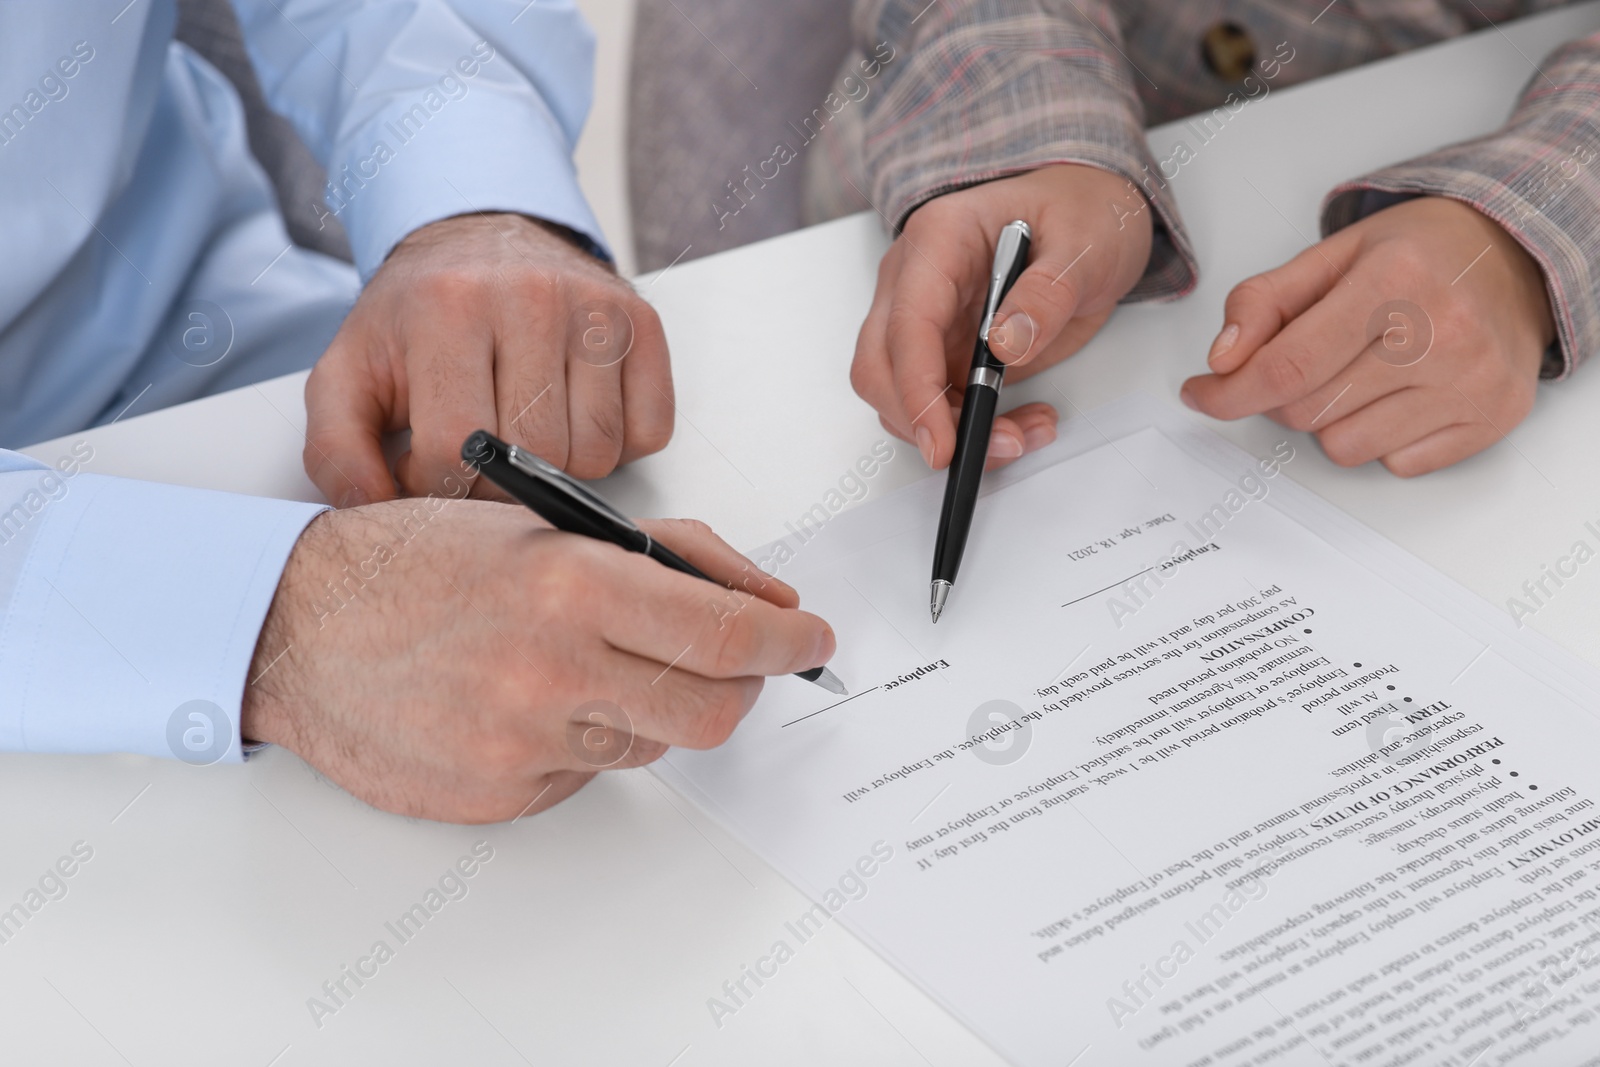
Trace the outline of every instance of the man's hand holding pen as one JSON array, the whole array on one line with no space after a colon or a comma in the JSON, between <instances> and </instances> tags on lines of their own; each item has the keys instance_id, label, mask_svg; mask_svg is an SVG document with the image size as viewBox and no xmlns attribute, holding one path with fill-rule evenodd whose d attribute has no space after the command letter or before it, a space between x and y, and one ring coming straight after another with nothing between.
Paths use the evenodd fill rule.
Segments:
<instances>
[{"instance_id":1,"label":"man's hand holding pen","mask_svg":"<svg viewBox=\"0 0 1600 1067\"><path fill-rule=\"evenodd\" d=\"M476 500L409 500L326 513L314 520L297 543L265 622L245 691L242 736L288 747L350 793L387 811L454 822L498 822L541 810L569 796L602 769L648 764L672 746L707 749L724 741L751 708L766 677L819 667L835 652L835 634L823 620L799 609L795 590L759 570L701 523L671 519L640 523L650 534L727 588L720 588L604 542L546 529L523 508Z\"/></svg>"}]
</instances>

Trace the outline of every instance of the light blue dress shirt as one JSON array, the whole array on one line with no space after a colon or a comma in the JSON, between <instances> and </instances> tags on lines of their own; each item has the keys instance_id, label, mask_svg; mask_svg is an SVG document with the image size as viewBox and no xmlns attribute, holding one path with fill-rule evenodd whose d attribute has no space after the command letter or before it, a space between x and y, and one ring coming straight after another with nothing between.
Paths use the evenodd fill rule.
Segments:
<instances>
[{"instance_id":1,"label":"light blue dress shirt","mask_svg":"<svg viewBox=\"0 0 1600 1067\"><path fill-rule=\"evenodd\" d=\"M570 154L589 106L594 40L569 0L235 0L245 40L269 104L290 120L330 174L325 206L347 228L356 267L291 245L264 174L249 153L241 104L228 81L173 36L176 0L53 0L0 4L0 446L12 448L311 366L368 278L402 236L426 223L471 211L506 210L541 217L585 234L603 255L599 229L577 186ZM237 718L257 635L289 552L318 507L110 478L93 473L93 448L81 441L50 467L0 448L0 748L13 751L126 751L206 761L242 758Z\"/></svg>"}]
</instances>

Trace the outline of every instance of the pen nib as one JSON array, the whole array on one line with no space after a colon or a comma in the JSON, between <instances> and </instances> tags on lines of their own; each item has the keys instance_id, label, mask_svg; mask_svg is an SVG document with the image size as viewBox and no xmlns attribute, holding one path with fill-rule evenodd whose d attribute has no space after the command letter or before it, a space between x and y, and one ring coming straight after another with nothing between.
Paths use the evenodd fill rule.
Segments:
<instances>
[{"instance_id":1,"label":"pen nib","mask_svg":"<svg viewBox=\"0 0 1600 1067\"><path fill-rule=\"evenodd\" d=\"M818 677L814 679L815 683L839 696L849 696L848 691L846 687L838 677L825 667L821 667Z\"/></svg>"},{"instance_id":2,"label":"pen nib","mask_svg":"<svg viewBox=\"0 0 1600 1067\"><path fill-rule=\"evenodd\" d=\"M932 622L936 624L941 616L949 593L952 587L950 582L936 579L931 583L930 608Z\"/></svg>"}]
</instances>

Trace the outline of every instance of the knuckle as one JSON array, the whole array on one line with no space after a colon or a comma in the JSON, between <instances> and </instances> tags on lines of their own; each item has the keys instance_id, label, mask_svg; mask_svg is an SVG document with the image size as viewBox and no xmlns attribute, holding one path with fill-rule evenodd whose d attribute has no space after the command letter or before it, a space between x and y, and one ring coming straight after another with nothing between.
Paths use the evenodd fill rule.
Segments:
<instances>
[{"instance_id":1,"label":"knuckle","mask_svg":"<svg viewBox=\"0 0 1600 1067\"><path fill-rule=\"evenodd\" d=\"M856 354L852 362L849 374L850 383L856 395L871 403L869 393L872 389L874 374L872 365L875 357L866 351L865 328L862 337L858 342Z\"/></svg>"},{"instance_id":2,"label":"knuckle","mask_svg":"<svg viewBox=\"0 0 1600 1067\"><path fill-rule=\"evenodd\" d=\"M636 738L633 744L630 763L637 766L643 766L656 762L669 751L670 746L664 743L643 738Z\"/></svg>"},{"instance_id":3,"label":"knuckle","mask_svg":"<svg viewBox=\"0 0 1600 1067\"><path fill-rule=\"evenodd\" d=\"M480 740L476 746L475 762L483 776L491 781L503 781L523 777L530 763L533 754L530 744L520 736L502 731L493 731Z\"/></svg>"},{"instance_id":4,"label":"knuckle","mask_svg":"<svg viewBox=\"0 0 1600 1067\"><path fill-rule=\"evenodd\" d=\"M1412 292L1424 285L1438 270L1437 264L1418 243L1408 240L1385 242L1380 260L1384 278L1390 283L1390 287L1407 292Z\"/></svg>"},{"instance_id":5,"label":"knuckle","mask_svg":"<svg viewBox=\"0 0 1600 1067\"><path fill-rule=\"evenodd\" d=\"M1305 401L1298 401L1281 407L1279 411L1279 422L1287 428L1303 432L1311 430L1318 413L1313 409L1313 405Z\"/></svg>"},{"instance_id":6,"label":"knuckle","mask_svg":"<svg viewBox=\"0 0 1600 1067\"><path fill-rule=\"evenodd\" d=\"M564 467L565 471L573 477L585 481L603 478L615 469L617 456L615 452L608 452L605 448L595 445L572 450Z\"/></svg>"},{"instance_id":7,"label":"knuckle","mask_svg":"<svg viewBox=\"0 0 1600 1067\"><path fill-rule=\"evenodd\" d=\"M761 677L750 677L737 680L733 683L733 699L737 715L741 721L755 705L765 685L765 679Z\"/></svg>"},{"instance_id":8,"label":"knuckle","mask_svg":"<svg viewBox=\"0 0 1600 1067\"><path fill-rule=\"evenodd\" d=\"M426 464L433 464L450 458L454 451L449 442L453 439L459 441L477 427L468 427L460 420L452 420L447 423L436 424L425 429L413 430L410 448L417 458Z\"/></svg>"},{"instance_id":9,"label":"knuckle","mask_svg":"<svg viewBox=\"0 0 1600 1067\"><path fill-rule=\"evenodd\" d=\"M543 567L532 577L529 602L537 606L542 613L557 622L570 619L571 613L598 598L605 582L591 580L583 576L597 574L592 565L597 561L583 558L590 554L589 547L583 540L562 536L547 565Z\"/></svg>"},{"instance_id":10,"label":"knuckle","mask_svg":"<svg viewBox=\"0 0 1600 1067\"><path fill-rule=\"evenodd\" d=\"M609 411L593 412L585 430L576 435L569 449L566 467L569 474L581 479L595 479L607 475L616 467L625 439L620 417Z\"/></svg>"},{"instance_id":11,"label":"knuckle","mask_svg":"<svg viewBox=\"0 0 1600 1067\"><path fill-rule=\"evenodd\" d=\"M339 338L336 334L335 340L311 368L304 389L304 396L308 402L328 387L328 380L331 362L338 359L344 348L337 343Z\"/></svg>"},{"instance_id":12,"label":"knuckle","mask_svg":"<svg viewBox=\"0 0 1600 1067\"><path fill-rule=\"evenodd\" d=\"M702 694L695 709L692 747L709 749L719 746L729 739L752 706L762 686L759 679L720 682Z\"/></svg>"},{"instance_id":13,"label":"knuckle","mask_svg":"<svg viewBox=\"0 0 1600 1067\"><path fill-rule=\"evenodd\" d=\"M884 254L879 261L876 272L876 292L880 295L891 287L894 280L898 275L900 267L899 262L900 257L899 242L895 242ZM910 229L910 220L908 220L906 229Z\"/></svg>"},{"instance_id":14,"label":"knuckle","mask_svg":"<svg viewBox=\"0 0 1600 1067\"><path fill-rule=\"evenodd\" d=\"M1359 444L1349 433L1337 428L1332 428L1317 434L1318 440L1329 459L1337 465L1343 467L1353 467L1363 462L1365 457L1361 454Z\"/></svg>"},{"instance_id":15,"label":"knuckle","mask_svg":"<svg viewBox=\"0 0 1600 1067\"><path fill-rule=\"evenodd\" d=\"M1407 455L1383 457L1382 462L1384 466L1391 474L1404 479L1412 478L1428 472L1431 468L1420 461Z\"/></svg>"},{"instance_id":16,"label":"knuckle","mask_svg":"<svg viewBox=\"0 0 1600 1067\"><path fill-rule=\"evenodd\" d=\"M620 450L626 437L626 427L623 410L619 404L602 406L590 413L590 432L596 436L605 448L614 452Z\"/></svg>"},{"instance_id":17,"label":"knuckle","mask_svg":"<svg viewBox=\"0 0 1600 1067\"><path fill-rule=\"evenodd\" d=\"M544 297L552 296L563 291L572 292L582 285L581 277L576 277L564 271L553 272L539 268L526 260L519 260L515 264L501 265L503 283L509 291L537 302L543 302Z\"/></svg>"},{"instance_id":18,"label":"knuckle","mask_svg":"<svg viewBox=\"0 0 1600 1067\"><path fill-rule=\"evenodd\" d=\"M674 540L703 540L714 536L712 529L705 521L693 518L666 518L652 520L653 524L660 527L662 532L666 533Z\"/></svg>"},{"instance_id":19,"label":"knuckle","mask_svg":"<svg viewBox=\"0 0 1600 1067\"><path fill-rule=\"evenodd\" d=\"M639 296L628 286L619 284L619 302L634 327L636 337L648 338L653 344L656 339L664 338L664 330L657 312L653 306Z\"/></svg>"},{"instance_id":20,"label":"knuckle","mask_svg":"<svg viewBox=\"0 0 1600 1067\"><path fill-rule=\"evenodd\" d=\"M738 601L733 614L725 616L712 638L711 660L713 670L720 677L736 677L749 674L751 665L766 645L765 636L760 627L753 624L742 610L745 601L738 594L728 591L726 595Z\"/></svg>"},{"instance_id":21,"label":"knuckle","mask_svg":"<svg viewBox=\"0 0 1600 1067\"><path fill-rule=\"evenodd\" d=\"M1276 287L1269 275L1263 274L1250 277L1237 284L1228 295L1226 302L1226 309L1229 314L1246 311L1258 306L1271 306L1275 301Z\"/></svg>"},{"instance_id":22,"label":"knuckle","mask_svg":"<svg viewBox=\"0 0 1600 1067\"><path fill-rule=\"evenodd\" d=\"M730 738L739 721L738 717L730 712L726 701L720 698L712 698L703 703L695 715L692 739L688 747L699 749L710 749L720 746Z\"/></svg>"},{"instance_id":23,"label":"knuckle","mask_svg":"<svg viewBox=\"0 0 1600 1067\"><path fill-rule=\"evenodd\" d=\"M1076 309L1081 297L1080 281L1070 269L1070 263L1052 263L1047 265L1031 286L1022 292L1022 310L1031 314L1037 308L1040 315L1065 315Z\"/></svg>"},{"instance_id":24,"label":"knuckle","mask_svg":"<svg viewBox=\"0 0 1600 1067\"><path fill-rule=\"evenodd\" d=\"M895 351L909 339L908 335L912 333L921 319L911 304L897 301L889 309L885 322L885 337L888 344L891 361Z\"/></svg>"},{"instance_id":25,"label":"knuckle","mask_svg":"<svg viewBox=\"0 0 1600 1067\"><path fill-rule=\"evenodd\" d=\"M453 311L464 311L470 308L481 290L481 282L470 272L460 267L432 271L418 282L418 291L421 299L443 309Z\"/></svg>"},{"instance_id":26,"label":"knuckle","mask_svg":"<svg viewBox=\"0 0 1600 1067\"><path fill-rule=\"evenodd\" d=\"M1270 352L1262 365L1263 382L1274 395L1297 398L1304 395L1308 381L1304 363L1305 354L1297 349L1280 345Z\"/></svg>"},{"instance_id":27,"label":"knuckle","mask_svg":"<svg viewBox=\"0 0 1600 1067\"><path fill-rule=\"evenodd\" d=\"M653 416L641 420L637 428L629 430L629 438L634 441L641 454L649 454L661 451L669 443L673 433L673 423L672 414L670 409L659 417Z\"/></svg>"},{"instance_id":28,"label":"knuckle","mask_svg":"<svg viewBox=\"0 0 1600 1067\"><path fill-rule=\"evenodd\" d=\"M628 459L659 451L667 445L673 435L675 414L670 382L664 391L654 387L640 392L624 391L621 428L622 438L620 447Z\"/></svg>"},{"instance_id":29,"label":"knuckle","mask_svg":"<svg viewBox=\"0 0 1600 1067\"><path fill-rule=\"evenodd\" d=\"M661 710L667 711L681 726L679 733L681 739L675 742L683 747L699 750L714 748L731 736L733 725L724 708L719 706L719 687L717 683L697 682L669 695L654 698L670 706Z\"/></svg>"},{"instance_id":30,"label":"knuckle","mask_svg":"<svg viewBox=\"0 0 1600 1067\"><path fill-rule=\"evenodd\" d=\"M326 427L317 427L308 432L302 455L303 464L308 472L315 478L336 452L338 439L335 434Z\"/></svg>"}]
</instances>

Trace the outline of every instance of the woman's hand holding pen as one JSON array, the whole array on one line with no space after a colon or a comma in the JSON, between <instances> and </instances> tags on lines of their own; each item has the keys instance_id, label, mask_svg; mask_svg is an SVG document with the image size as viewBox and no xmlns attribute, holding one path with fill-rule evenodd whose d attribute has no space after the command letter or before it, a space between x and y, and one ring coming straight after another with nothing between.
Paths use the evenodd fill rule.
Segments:
<instances>
[{"instance_id":1,"label":"woman's hand holding pen","mask_svg":"<svg viewBox=\"0 0 1600 1067\"><path fill-rule=\"evenodd\" d=\"M295 547L262 630L243 703L242 736L286 746L356 797L395 813L456 822L500 822L549 807L573 793L601 769L639 766L660 757L669 746L708 749L726 740L756 700L765 676L792 673L824 664L835 652L835 635L824 620L800 610L794 590L762 572L699 522L657 520L639 525L727 588L720 588L613 545L548 529L519 507L482 501L433 499L382 503L323 514L311 523Z\"/></svg>"},{"instance_id":2,"label":"woman's hand holding pen","mask_svg":"<svg viewBox=\"0 0 1600 1067\"><path fill-rule=\"evenodd\" d=\"M957 421L998 233L1013 218L1029 223L1033 236L1030 264L1002 304L989 340L993 353L1009 365L1008 381L1024 377L1062 361L1089 341L1146 269L1152 237L1151 210L1134 185L1110 172L1084 165L1058 164L939 196L916 209L881 262L874 299L859 336L851 376L856 392L876 409L885 428L916 446L935 470L948 465L955 446ZM998 466L1054 441L1057 414L1050 405L1033 402L997 417L990 442L990 466Z\"/></svg>"}]
</instances>

